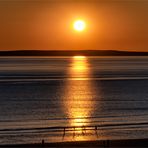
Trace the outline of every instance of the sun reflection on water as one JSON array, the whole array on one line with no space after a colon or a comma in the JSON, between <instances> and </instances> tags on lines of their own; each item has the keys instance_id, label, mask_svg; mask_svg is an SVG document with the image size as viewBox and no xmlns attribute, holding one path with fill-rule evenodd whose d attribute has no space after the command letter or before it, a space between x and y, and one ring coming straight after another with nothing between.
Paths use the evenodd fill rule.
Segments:
<instances>
[{"instance_id":1,"label":"sun reflection on water","mask_svg":"<svg viewBox=\"0 0 148 148\"><path fill-rule=\"evenodd\" d=\"M73 80L68 80L65 88L65 92L64 101L65 111L68 116L71 120L69 121L69 125L71 126L75 126L75 132L78 134L82 132L83 125L84 126L89 125L90 122L88 117L89 117L92 115L94 106L93 102L93 94L94 96L92 81L88 80L90 79L84 80L84 78L88 78L91 76L91 72L90 72L88 60L86 57L82 56L76 56L72 58L71 64L69 68L68 75L71 78L77 78ZM78 137L77 135L76 140L83 140L83 136Z\"/></svg>"},{"instance_id":2,"label":"sun reflection on water","mask_svg":"<svg viewBox=\"0 0 148 148\"><path fill-rule=\"evenodd\" d=\"M70 66L69 73L69 75L70 77L81 78L89 77L89 67L86 57L82 56L74 56L72 60L72 62Z\"/></svg>"}]
</instances>

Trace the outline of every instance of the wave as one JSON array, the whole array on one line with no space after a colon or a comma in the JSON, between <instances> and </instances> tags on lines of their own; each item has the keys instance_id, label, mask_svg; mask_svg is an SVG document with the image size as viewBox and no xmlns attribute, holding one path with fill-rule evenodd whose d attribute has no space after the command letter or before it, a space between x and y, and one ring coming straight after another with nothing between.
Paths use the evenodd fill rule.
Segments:
<instances>
[{"instance_id":1,"label":"wave","mask_svg":"<svg viewBox=\"0 0 148 148\"><path fill-rule=\"evenodd\" d=\"M118 76L114 77L116 76L112 77L104 77L106 76L102 77L66 77L62 76L64 77L58 76L6 76L4 77L0 76L0 82L39 82L46 81L46 82L50 81L71 80L69 81L74 80L101 80L99 81L104 80L148 80L148 76L124 76L126 77L122 76L123 77Z\"/></svg>"},{"instance_id":2,"label":"wave","mask_svg":"<svg viewBox=\"0 0 148 148\"><path fill-rule=\"evenodd\" d=\"M62 121L71 120L77 120L82 119L80 120L87 119L91 120L96 119L104 119L115 118L113 119L121 117L128 117L126 118L133 116L131 117L136 117L140 116L140 117L144 116L144 117L148 116L148 114L134 114L126 115L128 114L124 115L122 115L118 114L120 115L115 115L107 116L109 115L95 116L87 117L75 118L71 118L67 117L63 118L59 117L53 118L55 117L51 118L47 118L43 119L44 118L38 119L31 119L33 120L29 119L27 120L26 118L25 121L23 120L3 120L5 119L1 120L0 121L0 122L26 122L30 121L31 122L36 121L34 122L39 121L45 121L43 120L49 121L53 121L51 120L55 121L59 121L64 120Z\"/></svg>"}]
</instances>

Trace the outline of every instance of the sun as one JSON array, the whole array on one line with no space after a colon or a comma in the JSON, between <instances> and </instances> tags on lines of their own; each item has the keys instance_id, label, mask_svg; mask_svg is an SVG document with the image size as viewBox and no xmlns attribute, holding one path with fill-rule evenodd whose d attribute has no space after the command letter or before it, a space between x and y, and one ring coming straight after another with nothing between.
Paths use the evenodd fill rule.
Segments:
<instances>
[{"instance_id":1,"label":"sun","mask_svg":"<svg viewBox=\"0 0 148 148\"><path fill-rule=\"evenodd\" d=\"M78 21L75 21L73 26L75 30L80 32L84 30L86 26L86 25L85 21L81 20L76 20Z\"/></svg>"}]
</instances>

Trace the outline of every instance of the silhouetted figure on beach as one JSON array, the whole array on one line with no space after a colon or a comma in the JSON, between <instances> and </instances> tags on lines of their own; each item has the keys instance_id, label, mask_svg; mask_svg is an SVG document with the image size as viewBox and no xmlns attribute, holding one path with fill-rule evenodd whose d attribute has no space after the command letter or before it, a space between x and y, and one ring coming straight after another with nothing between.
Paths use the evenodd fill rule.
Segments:
<instances>
[{"instance_id":1,"label":"silhouetted figure on beach","mask_svg":"<svg viewBox=\"0 0 148 148\"><path fill-rule=\"evenodd\" d=\"M42 142L42 146L44 146L45 142L43 138Z\"/></svg>"}]
</instances>

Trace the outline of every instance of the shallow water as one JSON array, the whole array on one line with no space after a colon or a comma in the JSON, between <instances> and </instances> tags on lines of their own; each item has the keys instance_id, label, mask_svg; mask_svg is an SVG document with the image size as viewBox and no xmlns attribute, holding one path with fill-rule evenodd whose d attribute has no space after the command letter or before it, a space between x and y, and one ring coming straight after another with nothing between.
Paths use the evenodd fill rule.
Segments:
<instances>
[{"instance_id":1,"label":"shallow water","mask_svg":"<svg viewBox=\"0 0 148 148\"><path fill-rule=\"evenodd\" d=\"M33 143L37 143L44 139L48 142L67 141L105 139L148 138L148 74L148 57L67 57L18 57L4 57L0 59L0 144ZM65 135L62 127L76 127L67 129L66 130ZM98 126L97 133L94 127L89 126Z\"/></svg>"}]
</instances>

